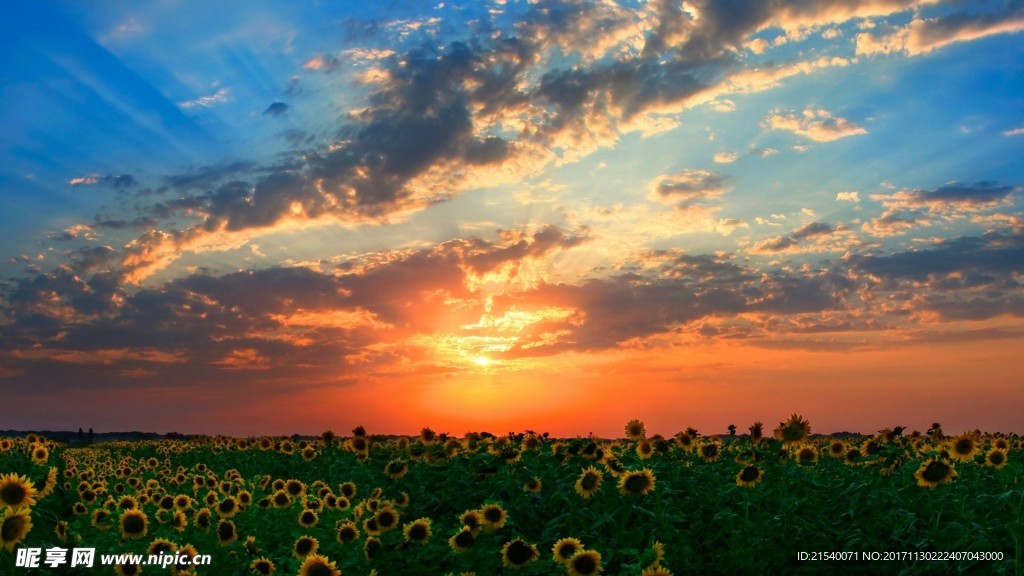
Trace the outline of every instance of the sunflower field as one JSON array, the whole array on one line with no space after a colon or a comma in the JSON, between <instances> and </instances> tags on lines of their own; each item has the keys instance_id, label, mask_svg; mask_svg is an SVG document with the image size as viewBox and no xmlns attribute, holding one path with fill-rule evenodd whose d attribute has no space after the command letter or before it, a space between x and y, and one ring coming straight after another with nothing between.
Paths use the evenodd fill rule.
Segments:
<instances>
[{"instance_id":1,"label":"sunflower field","mask_svg":"<svg viewBox=\"0 0 1024 576\"><path fill-rule=\"evenodd\" d=\"M626 424L623 437L555 439L536 433L444 435L426 428L417 436L375 436L358 427L349 436L233 438L211 437L65 445L36 434L0 439L0 574L343 575L616 575L661 576L691 574L1024 574L1024 469L1020 436L974 432L947 437L937 425L925 433L888 429L871 436L811 436L809 422L795 414L766 435L758 422L742 435L703 436L691 428L670 438L648 434L639 420ZM93 547L98 555L128 554L208 558L209 563L162 566L124 561L90 568L19 564L19 550L74 547Z\"/></svg>"}]
</instances>

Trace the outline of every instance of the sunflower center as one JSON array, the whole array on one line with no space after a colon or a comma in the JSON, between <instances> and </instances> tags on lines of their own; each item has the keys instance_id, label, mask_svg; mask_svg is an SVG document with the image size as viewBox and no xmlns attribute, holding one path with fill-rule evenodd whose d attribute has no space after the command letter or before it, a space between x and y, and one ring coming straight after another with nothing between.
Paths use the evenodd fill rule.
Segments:
<instances>
[{"instance_id":1,"label":"sunflower center","mask_svg":"<svg viewBox=\"0 0 1024 576\"><path fill-rule=\"evenodd\" d=\"M23 486L19 483L11 483L4 486L0 491L0 500L10 506L15 506L20 504L25 500L27 492Z\"/></svg>"},{"instance_id":2,"label":"sunflower center","mask_svg":"<svg viewBox=\"0 0 1024 576\"><path fill-rule=\"evenodd\" d=\"M515 565L520 565L530 561L533 557L533 550L527 543L520 541L512 542L507 551L508 560Z\"/></svg>"},{"instance_id":3,"label":"sunflower center","mask_svg":"<svg viewBox=\"0 0 1024 576\"><path fill-rule=\"evenodd\" d=\"M2 527L0 527L0 539L4 542L11 542L21 538L25 528L26 522L23 516L12 516L3 521Z\"/></svg>"},{"instance_id":4,"label":"sunflower center","mask_svg":"<svg viewBox=\"0 0 1024 576\"><path fill-rule=\"evenodd\" d=\"M295 546L295 550L297 554L304 556L310 553L313 548L313 544L312 540L306 539L300 539Z\"/></svg>"},{"instance_id":5,"label":"sunflower center","mask_svg":"<svg viewBox=\"0 0 1024 576\"><path fill-rule=\"evenodd\" d=\"M355 539L356 535L352 527L347 526L340 529L339 534L339 538L344 542L349 542Z\"/></svg>"},{"instance_id":6,"label":"sunflower center","mask_svg":"<svg viewBox=\"0 0 1024 576\"><path fill-rule=\"evenodd\" d=\"M388 512L382 512L379 516L378 520L378 524L382 527L387 528L391 527L394 523L395 519L394 515Z\"/></svg>"},{"instance_id":7,"label":"sunflower center","mask_svg":"<svg viewBox=\"0 0 1024 576\"><path fill-rule=\"evenodd\" d=\"M421 541L427 539L427 529L425 525L421 524L414 524L409 531L409 536L410 540L417 541Z\"/></svg>"},{"instance_id":8,"label":"sunflower center","mask_svg":"<svg viewBox=\"0 0 1024 576\"><path fill-rule=\"evenodd\" d=\"M121 566L121 572L126 575L133 575L139 573L139 566L134 564L127 564Z\"/></svg>"},{"instance_id":9,"label":"sunflower center","mask_svg":"<svg viewBox=\"0 0 1024 576\"><path fill-rule=\"evenodd\" d=\"M470 546L475 542L475 538L471 532L465 530L456 535L455 540L456 545L462 548L466 548Z\"/></svg>"},{"instance_id":10,"label":"sunflower center","mask_svg":"<svg viewBox=\"0 0 1024 576\"><path fill-rule=\"evenodd\" d=\"M567 543L560 547L558 553L561 558L569 558L575 554L578 550L574 543Z\"/></svg>"},{"instance_id":11,"label":"sunflower center","mask_svg":"<svg viewBox=\"0 0 1024 576\"><path fill-rule=\"evenodd\" d=\"M756 480L759 476L759 468L752 466L747 466L741 471L740 479L745 482L750 482Z\"/></svg>"},{"instance_id":12,"label":"sunflower center","mask_svg":"<svg viewBox=\"0 0 1024 576\"><path fill-rule=\"evenodd\" d=\"M225 522L221 522L218 527L217 532L219 537L222 541L231 540L234 536L234 527L231 523Z\"/></svg>"},{"instance_id":13,"label":"sunflower center","mask_svg":"<svg viewBox=\"0 0 1024 576\"><path fill-rule=\"evenodd\" d=\"M305 571L306 576L332 576L333 572L331 568L326 564L322 562L317 562L307 567L309 568Z\"/></svg>"},{"instance_id":14,"label":"sunflower center","mask_svg":"<svg viewBox=\"0 0 1024 576\"><path fill-rule=\"evenodd\" d=\"M965 455L971 453L973 448L973 444L971 440L967 439L962 439L955 444L955 450L958 454Z\"/></svg>"},{"instance_id":15,"label":"sunflower center","mask_svg":"<svg viewBox=\"0 0 1024 576\"><path fill-rule=\"evenodd\" d=\"M580 574L587 575L596 573L597 563L593 556L586 554L582 554L573 558L572 565L576 572Z\"/></svg>"},{"instance_id":16,"label":"sunflower center","mask_svg":"<svg viewBox=\"0 0 1024 576\"><path fill-rule=\"evenodd\" d=\"M584 477L581 482L581 486L586 490L591 490L596 488L598 479L596 475L587 473Z\"/></svg>"},{"instance_id":17,"label":"sunflower center","mask_svg":"<svg viewBox=\"0 0 1024 576\"><path fill-rule=\"evenodd\" d=\"M930 482L940 482L946 479L949 474L949 466L940 462L930 462L923 473L923 477Z\"/></svg>"},{"instance_id":18,"label":"sunflower center","mask_svg":"<svg viewBox=\"0 0 1024 576\"><path fill-rule=\"evenodd\" d=\"M1002 464L1005 460L1005 455L1000 451L993 451L989 457L989 461L993 464L997 465Z\"/></svg>"},{"instance_id":19,"label":"sunflower center","mask_svg":"<svg viewBox=\"0 0 1024 576\"><path fill-rule=\"evenodd\" d=\"M643 475L633 475L628 477L625 483L626 490L630 492L640 492L648 488L650 484L649 479Z\"/></svg>"},{"instance_id":20,"label":"sunflower center","mask_svg":"<svg viewBox=\"0 0 1024 576\"><path fill-rule=\"evenodd\" d=\"M123 521L122 527L125 533L130 534L140 534L145 530L146 526L145 520L141 516L135 515L128 515Z\"/></svg>"}]
</instances>

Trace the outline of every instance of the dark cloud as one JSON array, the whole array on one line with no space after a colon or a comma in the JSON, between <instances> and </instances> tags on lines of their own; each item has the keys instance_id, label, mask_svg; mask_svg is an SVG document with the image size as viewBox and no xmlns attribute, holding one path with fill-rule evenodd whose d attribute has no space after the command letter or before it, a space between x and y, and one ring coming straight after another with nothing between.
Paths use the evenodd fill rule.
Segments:
<instances>
[{"instance_id":1,"label":"dark cloud","mask_svg":"<svg viewBox=\"0 0 1024 576\"><path fill-rule=\"evenodd\" d=\"M1003 185L993 182L979 182L972 185L958 184L951 184L928 191L924 190L916 190L910 193L909 198L910 203L917 204L977 205L991 205L1001 202L1017 189L1013 186Z\"/></svg>"},{"instance_id":2,"label":"dark cloud","mask_svg":"<svg viewBox=\"0 0 1024 576\"><path fill-rule=\"evenodd\" d=\"M803 241L814 238L831 236L838 231L846 229L844 228L838 228L828 223L822 222L812 222L796 230L790 235L774 237L758 243L752 248L752 252L759 253L766 253L781 252L797 248L800 246Z\"/></svg>"},{"instance_id":3,"label":"dark cloud","mask_svg":"<svg viewBox=\"0 0 1024 576\"><path fill-rule=\"evenodd\" d=\"M289 108L288 104L283 102L279 102L275 101L266 108L262 113L262 115L277 116L283 115Z\"/></svg>"}]
</instances>

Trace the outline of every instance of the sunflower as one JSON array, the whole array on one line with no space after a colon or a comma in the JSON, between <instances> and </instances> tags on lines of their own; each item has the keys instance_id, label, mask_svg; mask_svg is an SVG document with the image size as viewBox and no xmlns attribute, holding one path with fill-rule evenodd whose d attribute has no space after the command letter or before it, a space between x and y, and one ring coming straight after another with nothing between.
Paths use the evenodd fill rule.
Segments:
<instances>
[{"instance_id":1,"label":"sunflower","mask_svg":"<svg viewBox=\"0 0 1024 576\"><path fill-rule=\"evenodd\" d=\"M528 543L520 538L506 542L501 551L502 561L503 565L516 569L525 566L538 558L539 554L536 546Z\"/></svg>"},{"instance_id":2,"label":"sunflower","mask_svg":"<svg viewBox=\"0 0 1024 576\"><path fill-rule=\"evenodd\" d=\"M655 489L655 477L650 469L645 468L638 471L632 471L625 474L620 477L618 485L619 492L624 495L629 494L637 494L646 495Z\"/></svg>"},{"instance_id":3,"label":"sunflower","mask_svg":"<svg viewBox=\"0 0 1024 576\"><path fill-rule=\"evenodd\" d=\"M460 515L460 522L465 526L475 531L483 525L483 517L478 510L467 510Z\"/></svg>"},{"instance_id":4,"label":"sunflower","mask_svg":"<svg viewBox=\"0 0 1024 576\"><path fill-rule=\"evenodd\" d=\"M403 477L408 471L409 467L404 461L396 459L388 463L385 468L385 474L388 478L395 479Z\"/></svg>"},{"instance_id":5,"label":"sunflower","mask_svg":"<svg viewBox=\"0 0 1024 576\"><path fill-rule=\"evenodd\" d=\"M67 538L68 523L62 520L56 523L54 531L57 537L61 542L65 542Z\"/></svg>"},{"instance_id":6,"label":"sunflower","mask_svg":"<svg viewBox=\"0 0 1024 576\"><path fill-rule=\"evenodd\" d=\"M91 525L98 530L104 531L112 527L111 516L110 512L102 508L100 508L93 511L91 521Z\"/></svg>"},{"instance_id":7,"label":"sunflower","mask_svg":"<svg viewBox=\"0 0 1024 576\"><path fill-rule=\"evenodd\" d=\"M32 448L31 453L31 458L33 463L42 465L46 463L49 456L49 452L47 448L43 445L37 445Z\"/></svg>"},{"instance_id":8,"label":"sunflower","mask_svg":"<svg viewBox=\"0 0 1024 576\"><path fill-rule=\"evenodd\" d=\"M118 576L134 576L140 574L142 570L140 565L132 563L127 563L123 564L115 564L115 573Z\"/></svg>"},{"instance_id":9,"label":"sunflower","mask_svg":"<svg viewBox=\"0 0 1024 576\"><path fill-rule=\"evenodd\" d=\"M270 502L275 509L283 509L290 506L292 499L284 489L277 490L271 497Z\"/></svg>"},{"instance_id":10,"label":"sunflower","mask_svg":"<svg viewBox=\"0 0 1024 576\"><path fill-rule=\"evenodd\" d=\"M540 478L536 476L524 483L523 488L524 492L539 493L542 487L542 483Z\"/></svg>"},{"instance_id":11,"label":"sunflower","mask_svg":"<svg viewBox=\"0 0 1024 576\"><path fill-rule=\"evenodd\" d=\"M378 510L375 516L375 519L382 532L390 531L398 526L399 518L399 513L389 507L385 507Z\"/></svg>"},{"instance_id":12,"label":"sunflower","mask_svg":"<svg viewBox=\"0 0 1024 576\"><path fill-rule=\"evenodd\" d=\"M638 419L634 419L625 424L625 434L628 439L636 441L644 438L646 433L645 425Z\"/></svg>"},{"instance_id":13,"label":"sunflower","mask_svg":"<svg viewBox=\"0 0 1024 576\"><path fill-rule=\"evenodd\" d=\"M785 444L795 444L803 441L809 436L811 429L809 422L803 419L803 417L794 413L788 420L781 422L774 432L775 438L781 441Z\"/></svg>"},{"instance_id":14,"label":"sunflower","mask_svg":"<svg viewBox=\"0 0 1024 576\"><path fill-rule=\"evenodd\" d=\"M367 560L370 561L374 560L383 550L383 545L379 539L371 536L367 538L364 544L364 555Z\"/></svg>"},{"instance_id":15,"label":"sunflower","mask_svg":"<svg viewBox=\"0 0 1024 576\"><path fill-rule=\"evenodd\" d=\"M246 539L243 544L243 548L251 555L254 555L260 552L260 548L257 546L255 537L250 535Z\"/></svg>"},{"instance_id":16,"label":"sunflower","mask_svg":"<svg viewBox=\"0 0 1024 576\"><path fill-rule=\"evenodd\" d=\"M948 445L948 451L952 457L962 462L970 462L980 450L978 443L972 435L968 434L963 434L952 439Z\"/></svg>"},{"instance_id":17,"label":"sunflower","mask_svg":"<svg viewBox=\"0 0 1024 576\"><path fill-rule=\"evenodd\" d=\"M585 499L588 499L596 493L599 489L603 479L602 475L595 467L591 466L582 470L575 484L575 492Z\"/></svg>"},{"instance_id":18,"label":"sunflower","mask_svg":"<svg viewBox=\"0 0 1024 576\"><path fill-rule=\"evenodd\" d=\"M601 562L601 555L595 551L577 551L566 564L570 576L589 576L597 574L602 571Z\"/></svg>"},{"instance_id":19,"label":"sunflower","mask_svg":"<svg viewBox=\"0 0 1024 576\"><path fill-rule=\"evenodd\" d=\"M483 526L488 532L492 532L503 527L507 521L507 513L500 505L494 504L487 504L480 509L480 515L483 522Z\"/></svg>"},{"instance_id":20,"label":"sunflower","mask_svg":"<svg viewBox=\"0 0 1024 576\"><path fill-rule=\"evenodd\" d=\"M463 526L461 530L450 538L449 537L448 543L454 552L464 552L470 548L475 542L476 539L475 532L467 526Z\"/></svg>"},{"instance_id":21,"label":"sunflower","mask_svg":"<svg viewBox=\"0 0 1024 576\"><path fill-rule=\"evenodd\" d=\"M713 462L718 459L721 454L721 446L716 442L704 442L698 447L698 452L702 459L707 462Z\"/></svg>"},{"instance_id":22,"label":"sunflower","mask_svg":"<svg viewBox=\"0 0 1024 576\"><path fill-rule=\"evenodd\" d=\"M635 449L636 453L641 460L645 460L651 458L654 452L654 448L652 444L646 439L641 439L637 444Z\"/></svg>"},{"instance_id":23,"label":"sunflower","mask_svg":"<svg viewBox=\"0 0 1024 576\"><path fill-rule=\"evenodd\" d=\"M1007 462L1007 451L997 448L993 448L985 455L985 465L998 470L1004 467Z\"/></svg>"},{"instance_id":24,"label":"sunflower","mask_svg":"<svg viewBox=\"0 0 1024 576\"><path fill-rule=\"evenodd\" d=\"M941 484L958 477L956 472L952 465L947 462L933 458L927 462L923 463L914 475L918 480L917 484L922 487L932 489Z\"/></svg>"},{"instance_id":25,"label":"sunflower","mask_svg":"<svg viewBox=\"0 0 1024 576\"><path fill-rule=\"evenodd\" d=\"M298 516L298 524L306 528L314 527L318 523L319 519L318 515L313 510L305 509Z\"/></svg>"},{"instance_id":26,"label":"sunflower","mask_svg":"<svg viewBox=\"0 0 1024 576\"><path fill-rule=\"evenodd\" d=\"M553 561L564 564L568 562L576 553L582 551L584 548L582 544L577 538L568 537L557 540L552 549Z\"/></svg>"},{"instance_id":27,"label":"sunflower","mask_svg":"<svg viewBox=\"0 0 1024 576\"><path fill-rule=\"evenodd\" d=\"M147 555L174 554L178 548L176 544L168 540L161 538L155 538L150 544L147 549Z\"/></svg>"},{"instance_id":28,"label":"sunflower","mask_svg":"<svg viewBox=\"0 0 1024 576\"><path fill-rule=\"evenodd\" d=\"M306 557L299 570L299 576L340 576L341 572L337 568L336 563L331 561L327 557L317 554L311 554Z\"/></svg>"},{"instance_id":29,"label":"sunflower","mask_svg":"<svg viewBox=\"0 0 1024 576\"><path fill-rule=\"evenodd\" d=\"M649 567L641 572L641 576L674 576L672 572L665 568L658 565L653 566Z\"/></svg>"},{"instance_id":30,"label":"sunflower","mask_svg":"<svg viewBox=\"0 0 1024 576\"><path fill-rule=\"evenodd\" d=\"M226 546L237 540L238 536L237 530L233 521L229 520L221 519L218 524L216 530L218 542L221 546Z\"/></svg>"},{"instance_id":31,"label":"sunflower","mask_svg":"<svg viewBox=\"0 0 1024 576\"><path fill-rule=\"evenodd\" d=\"M42 479L36 486L38 499L44 498L52 492L57 483L57 476L58 472L57 467L50 467L46 477Z\"/></svg>"},{"instance_id":32,"label":"sunflower","mask_svg":"<svg viewBox=\"0 0 1024 576\"><path fill-rule=\"evenodd\" d=\"M144 537L147 533L148 518L145 513L137 509L126 510L120 515L119 522L121 534L124 539L135 539Z\"/></svg>"},{"instance_id":33,"label":"sunflower","mask_svg":"<svg viewBox=\"0 0 1024 576\"><path fill-rule=\"evenodd\" d=\"M216 511L221 518L229 519L235 516L239 510L238 502L233 496L229 496L216 504ZM170 499L171 503L171 509L173 506L173 499Z\"/></svg>"},{"instance_id":34,"label":"sunflower","mask_svg":"<svg viewBox=\"0 0 1024 576\"><path fill-rule=\"evenodd\" d=\"M275 571L276 567L273 562L265 557L261 557L252 561L250 568L254 574L262 576L271 576Z\"/></svg>"},{"instance_id":35,"label":"sunflower","mask_svg":"<svg viewBox=\"0 0 1024 576\"><path fill-rule=\"evenodd\" d=\"M356 525L351 521L346 521L338 525L336 538L339 543L346 544L359 539L360 533Z\"/></svg>"},{"instance_id":36,"label":"sunflower","mask_svg":"<svg viewBox=\"0 0 1024 576\"><path fill-rule=\"evenodd\" d=\"M811 444L805 444L796 451L796 459L798 464L803 465L812 465L816 463L818 459L818 452L816 447Z\"/></svg>"},{"instance_id":37,"label":"sunflower","mask_svg":"<svg viewBox=\"0 0 1024 576\"><path fill-rule=\"evenodd\" d=\"M301 560L312 554L315 554L319 548L319 541L314 537L304 535L298 538L293 545L293 555L297 558Z\"/></svg>"},{"instance_id":38,"label":"sunflower","mask_svg":"<svg viewBox=\"0 0 1024 576\"><path fill-rule=\"evenodd\" d=\"M2 518L0 518L0 543L9 552L13 550L14 546L23 540L32 528L31 516L29 508L25 507L7 507L4 511Z\"/></svg>"},{"instance_id":39,"label":"sunflower","mask_svg":"<svg viewBox=\"0 0 1024 576\"><path fill-rule=\"evenodd\" d=\"M837 458L842 458L846 454L848 447L843 441L835 440L830 442L828 448L828 453L830 457Z\"/></svg>"},{"instance_id":40,"label":"sunflower","mask_svg":"<svg viewBox=\"0 0 1024 576\"><path fill-rule=\"evenodd\" d=\"M357 490L357 485L352 482L345 482L339 485L339 490L340 494L346 498L351 500L356 494Z\"/></svg>"},{"instance_id":41,"label":"sunflower","mask_svg":"<svg viewBox=\"0 0 1024 576\"><path fill-rule=\"evenodd\" d=\"M292 498L296 498L306 494L306 485L301 481L294 479L289 479L285 484L283 488L288 495Z\"/></svg>"},{"instance_id":42,"label":"sunflower","mask_svg":"<svg viewBox=\"0 0 1024 576\"><path fill-rule=\"evenodd\" d=\"M34 497L37 491L33 486L31 480L26 476L21 476L15 473L11 473L4 476L0 477L0 507L28 507L37 503Z\"/></svg>"},{"instance_id":43,"label":"sunflower","mask_svg":"<svg viewBox=\"0 0 1024 576\"><path fill-rule=\"evenodd\" d=\"M406 524L403 528L403 532L405 541L414 543L425 544L429 539L431 535L431 522L430 518L421 518Z\"/></svg>"},{"instance_id":44,"label":"sunflower","mask_svg":"<svg viewBox=\"0 0 1024 576\"><path fill-rule=\"evenodd\" d=\"M763 470L759 467L751 465L748 465L741 470L736 476L736 483L738 486L752 488L758 484L764 478Z\"/></svg>"},{"instance_id":45,"label":"sunflower","mask_svg":"<svg viewBox=\"0 0 1024 576\"><path fill-rule=\"evenodd\" d=\"M212 519L211 511L207 508L201 508L196 514L194 520L195 526L205 531L211 527Z\"/></svg>"}]
</instances>

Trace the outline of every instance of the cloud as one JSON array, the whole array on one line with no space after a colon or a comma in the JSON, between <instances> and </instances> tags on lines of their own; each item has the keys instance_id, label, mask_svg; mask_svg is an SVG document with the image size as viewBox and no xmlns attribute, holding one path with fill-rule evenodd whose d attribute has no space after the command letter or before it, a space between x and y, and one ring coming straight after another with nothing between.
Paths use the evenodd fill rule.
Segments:
<instances>
[{"instance_id":1,"label":"cloud","mask_svg":"<svg viewBox=\"0 0 1024 576\"><path fill-rule=\"evenodd\" d=\"M1024 30L1024 8L1016 2L1009 2L1002 11L976 14L959 12L940 17L924 18L917 16L906 26L878 36L869 32L859 33L856 39L856 50L858 54L871 54L900 52L913 56L926 54L951 44L976 40L997 34L1014 34Z\"/></svg>"},{"instance_id":2,"label":"cloud","mask_svg":"<svg viewBox=\"0 0 1024 576\"><path fill-rule=\"evenodd\" d=\"M713 159L715 163L731 163L736 161L740 156L740 152L719 152L714 155Z\"/></svg>"},{"instance_id":3,"label":"cloud","mask_svg":"<svg viewBox=\"0 0 1024 576\"><path fill-rule=\"evenodd\" d=\"M698 204L702 201L716 199L727 191L727 177L718 173L704 170L688 169L672 174L661 176L651 182L651 198L662 203L673 204L681 208Z\"/></svg>"},{"instance_id":4,"label":"cloud","mask_svg":"<svg viewBox=\"0 0 1024 576\"><path fill-rule=\"evenodd\" d=\"M789 131L817 142L828 142L856 135L866 134L868 130L843 118L833 116L829 111L820 108L816 109L809 106L802 113L786 112L777 109L768 115L764 122L769 129Z\"/></svg>"},{"instance_id":5,"label":"cloud","mask_svg":"<svg viewBox=\"0 0 1024 576\"><path fill-rule=\"evenodd\" d=\"M302 68L306 70L311 70L325 72L325 73L334 71L339 66L339 61L335 56L329 55L319 55L308 60L303 64Z\"/></svg>"},{"instance_id":6,"label":"cloud","mask_svg":"<svg viewBox=\"0 0 1024 576\"><path fill-rule=\"evenodd\" d=\"M984 181L971 184L953 182L931 190L916 189L910 190L902 190L889 194L879 194L871 195L872 200L880 201L890 210L923 209L934 215L952 215L961 213L982 211L1009 204L1012 194L1018 193L1021 188L989 181Z\"/></svg>"},{"instance_id":7,"label":"cloud","mask_svg":"<svg viewBox=\"0 0 1024 576\"><path fill-rule=\"evenodd\" d=\"M846 237L849 230L843 226L836 226L823 222L812 222L801 227L788 235L775 237L761 241L754 245L750 251L757 254L806 252L819 251L839 251L847 248L845 241L837 244L836 240Z\"/></svg>"},{"instance_id":8,"label":"cloud","mask_svg":"<svg viewBox=\"0 0 1024 576\"><path fill-rule=\"evenodd\" d=\"M196 108L207 108L219 104L229 102L230 98L230 90L227 88L219 88L214 94L200 97L193 100L181 102L179 105L183 108L187 109Z\"/></svg>"},{"instance_id":9,"label":"cloud","mask_svg":"<svg viewBox=\"0 0 1024 576\"><path fill-rule=\"evenodd\" d=\"M1014 136L1024 135L1024 127L1020 127L1022 128L1009 129L1002 132L1003 136L1011 137Z\"/></svg>"},{"instance_id":10,"label":"cloud","mask_svg":"<svg viewBox=\"0 0 1024 576\"><path fill-rule=\"evenodd\" d=\"M282 102L275 101L266 108L262 113L263 115L278 116L282 115L290 108L286 103Z\"/></svg>"},{"instance_id":11,"label":"cloud","mask_svg":"<svg viewBox=\"0 0 1024 576\"><path fill-rule=\"evenodd\" d=\"M846 191L844 192L838 192L836 196L836 201L859 203L860 199L859 196L859 192L855 191Z\"/></svg>"}]
</instances>

